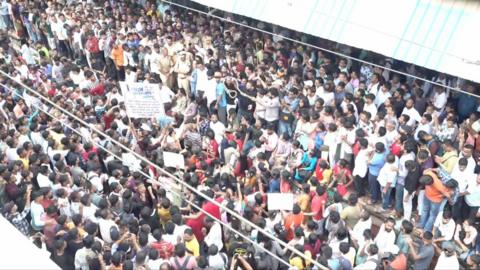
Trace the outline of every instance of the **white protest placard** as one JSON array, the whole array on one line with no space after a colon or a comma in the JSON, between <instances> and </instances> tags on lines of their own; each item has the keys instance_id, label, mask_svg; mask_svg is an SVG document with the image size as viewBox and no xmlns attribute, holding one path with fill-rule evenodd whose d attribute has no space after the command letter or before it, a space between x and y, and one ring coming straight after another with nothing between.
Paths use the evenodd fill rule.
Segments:
<instances>
[{"instance_id":1,"label":"white protest placard","mask_svg":"<svg viewBox=\"0 0 480 270\"><path fill-rule=\"evenodd\" d=\"M120 85L124 99L127 115L132 118L150 118L157 117L161 116L165 114L163 103L160 99L159 91L159 85L157 84L144 83L120 82Z\"/></svg>"},{"instance_id":2,"label":"white protest placard","mask_svg":"<svg viewBox=\"0 0 480 270\"><path fill-rule=\"evenodd\" d=\"M269 211L274 210L286 210L290 211L293 209L294 199L294 194L292 193L268 193L267 196L267 203L268 209Z\"/></svg>"},{"instance_id":3,"label":"white protest placard","mask_svg":"<svg viewBox=\"0 0 480 270\"><path fill-rule=\"evenodd\" d=\"M163 156L164 164L165 167L169 167L183 169L185 168L185 163L184 156L180 154L171 152L163 152Z\"/></svg>"}]
</instances>

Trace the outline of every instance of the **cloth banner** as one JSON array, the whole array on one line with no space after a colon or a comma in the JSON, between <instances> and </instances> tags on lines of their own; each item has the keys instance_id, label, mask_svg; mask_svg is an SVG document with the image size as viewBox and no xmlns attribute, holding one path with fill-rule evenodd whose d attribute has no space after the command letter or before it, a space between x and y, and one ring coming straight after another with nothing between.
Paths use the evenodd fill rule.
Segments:
<instances>
[{"instance_id":1,"label":"cloth banner","mask_svg":"<svg viewBox=\"0 0 480 270\"><path fill-rule=\"evenodd\" d=\"M120 87L124 98L127 115L132 118L156 118L165 115L164 107L159 94L160 90L158 84L142 83L120 82Z\"/></svg>"},{"instance_id":2,"label":"cloth banner","mask_svg":"<svg viewBox=\"0 0 480 270\"><path fill-rule=\"evenodd\" d=\"M286 210L290 211L293 209L294 199L294 194L292 193L268 193L267 196L267 203L268 209L269 211L276 210Z\"/></svg>"},{"instance_id":3,"label":"cloth banner","mask_svg":"<svg viewBox=\"0 0 480 270\"><path fill-rule=\"evenodd\" d=\"M164 166L165 167L170 167L174 168L185 169L185 160L183 155L181 154L170 152L163 152Z\"/></svg>"}]
</instances>

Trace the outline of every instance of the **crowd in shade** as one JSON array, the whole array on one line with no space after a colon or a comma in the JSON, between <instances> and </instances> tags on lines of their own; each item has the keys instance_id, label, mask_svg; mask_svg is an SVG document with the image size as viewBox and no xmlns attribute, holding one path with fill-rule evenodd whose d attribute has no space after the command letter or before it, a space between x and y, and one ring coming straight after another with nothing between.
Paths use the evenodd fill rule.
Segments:
<instances>
[{"instance_id":1,"label":"crowd in shade","mask_svg":"<svg viewBox=\"0 0 480 270\"><path fill-rule=\"evenodd\" d=\"M224 20L160 1L0 0L0 205L2 216L34 243L62 269L89 270L187 270L200 269L229 270L325 269L338 270L359 269L422 270L479 269L480 259L480 135L479 84L269 24L216 11ZM165 113L151 118L136 118L128 116L120 82L155 84ZM374 66L291 41L297 40L379 64ZM181 154L185 168L166 166L165 153ZM275 198L293 198L291 206L281 209L269 203ZM234 21L283 36L273 35L231 22ZM413 76L393 73L392 68ZM189 1L177 1L201 8Z\"/></svg>"}]
</instances>

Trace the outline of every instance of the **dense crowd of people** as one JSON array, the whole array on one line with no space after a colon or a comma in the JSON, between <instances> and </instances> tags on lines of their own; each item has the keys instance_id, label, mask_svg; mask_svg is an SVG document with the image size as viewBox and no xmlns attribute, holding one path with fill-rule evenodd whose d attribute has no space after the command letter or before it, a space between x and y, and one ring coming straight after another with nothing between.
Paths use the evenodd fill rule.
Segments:
<instances>
[{"instance_id":1,"label":"dense crowd of people","mask_svg":"<svg viewBox=\"0 0 480 270\"><path fill-rule=\"evenodd\" d=\"M149 270L214 269L272 270L283 269L478 269L480 262L480 238L478 234L480 215L480 117L477 84L313 37L243 18L242 23L328 48L402 70L435 83L403 76L378 67L359 63L189 10L153 1L0 0L0 9L0 206L4 217L48 254L61 269L145 269ZM151 119L132 118L127 115L120 81L157 84L165 113ZM267 203L270 193L295 194L291 209L278 210ZM185 169L164 167L163 152L181 153L185 160ZM58 106L42 101L33 91L37 91ZM288 262L288 266L268 254L265 249ZM373 224L372 219L387 216L382 224ZM155 166L137 158L132 151L150 160ZM176 177L196 189L187 189ZM289 245L272 240L266 232ZM232 215L224 209L233 210L243 218ZM252 222L263 230L248 225L244 220ZM297 249L303 256L291 251L288 246ZM76 117L88 123L84 126Z\"/></svg>"}]
</instances>

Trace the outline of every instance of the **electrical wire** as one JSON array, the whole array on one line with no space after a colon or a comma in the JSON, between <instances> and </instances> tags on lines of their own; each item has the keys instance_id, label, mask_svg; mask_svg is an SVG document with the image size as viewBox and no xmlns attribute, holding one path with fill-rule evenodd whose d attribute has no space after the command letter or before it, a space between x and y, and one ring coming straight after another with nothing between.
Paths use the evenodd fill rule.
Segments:
<instances>
[{"instance_id":1,"label":"electrical wire","mask_svg":"<svg viewBox=\"0 0 480 270\"><path fill-rule=\"evenodd\" d=\"M215 217L203 209L192 202L188 200L183 200L188 204L218 222L231 231L240 236L255 246L261 249L279 261L287 266L290 266L289 262L285 261L285 260L258 243L251 239L232 227L231 225ZM87 137L79 131L74 128L70 125L63 122L61 122L62 125L68 128L77 134L103 150L112 156L122 162L122 158L117 155L99 143ZM151 183L164 187L167 186L155 179L141 170L136 170L141 174L149 179L150 179ZM33 104L30 105L43 112L52 118L60 121L62 120L58 118L39 106L32 103ZM167 188L168 191L180 197L184 196L171 188ZM16 96L19 97L26 101L25 97L18 95ZM0 86L10 89L5 85L0 83Z\"/></svg>"},{"instance_id":2,"label":"electrical wire","mask_svg":"<svg viewBox=\"0 0 480 270\"><path fill-rule=\"evenodd\" d=\"M137 158L178 182L180 184L188 189L195 194L212 203L241 221L246 224L262 233L272 240L277 242L283 247L302 258L306 261L316 266L321 269L328 269L311 258L307 257L306 255L270 233L234 211L228 208L202 193L197 190L189 184L175 176L131 149L125 146L102 131L92 125L90 125L75 115L61 107L35 90L26 85L22 82L12 77L1 69L0 74L6 77L20 85L26 90L31 92L44 101L80 123L84 126L89 128L99 134L108 139L122 149L132 154Z\"/></svg>"},{"instance_id":3,"label":"electrical wire","mask_svg":"<svg viewBox=\"0 0 480 270\"><path fill-rule=\"evenodd\" d=\"M355 57L331 50L298 40L287 37L283 35L264 30L250 25L235 21L216 15L193 8L167 0L159 0L162 2L202 14L219 19L219 20L234 24L257 31L274 36L279 37L286 40L322 51L358 62L376 67L409 77L429 83L433 85L440 86L448 89L479 98L480 96L461 89L449 86L430 80L423 78L398 70L394 69L371 62L360 59Z\"/></svg>"}]
</instances>

